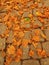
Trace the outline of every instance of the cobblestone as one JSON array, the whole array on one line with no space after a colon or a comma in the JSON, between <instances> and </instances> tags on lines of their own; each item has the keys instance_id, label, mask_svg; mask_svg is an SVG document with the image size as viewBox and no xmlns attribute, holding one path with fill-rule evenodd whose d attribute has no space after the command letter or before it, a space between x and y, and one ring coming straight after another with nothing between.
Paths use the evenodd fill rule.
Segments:
<instances>
[{"instance_id":1,"label":"cobblestone","mask_svg":"<svg viewBox=\"0 0 49 65\"><path fill-rule=\"evenodd\" d=\"M21 62L16 62L14 61L9 64L11 65L21 65Z\"/></svg>"},{"instance_id":2,"label":"cobblestone","mask_svg":"<svg viewBox=\"0 0 49 65\"><path fill-rule=\"evenodd\" d=\"M30 49L34 51L34 56L33 54L32 58L40 58L40 56L38 56L37 51L35 50L40 49L42 50L41 43L36 43L38 44L36 48L35 48L33 44L32 46L31 44Z\"/></svg>"},{"instance_id":3,"label":"cobblestone","mask_svg":"<svg viewBox=\"0 0 49 65\"><path fill-rule=\"evenodd\" d=\"M25 60L23 63L23 65L34 65L32 64L37 65L39 65L39 63L36 59L35 61L33 60L27 60L29 61Z\"/></svg>"},{"instance_id":4,"label":"cobblestone","mask_svg":"<svg viewBox=\"0 0 49 65\"><path fill-rule=\"evenodd\" d=\"M41 39L39 41L43 42L44 40L44 39L40 34L43 34L43 31L39 29L35 29L33 30L32 31L32 37L36 34L34 32L37 30L41 31L40 32L39 37Z\"/></svg>"},{"instance_id":5,"label":"cobblestone","mask_svg":"<svg viewBox=\"0 0 49 65\"><path fill-rule=\"evenodd\" d=\"M43 47L43 49L47 52L45 53L49 54L49 42L44 42L46 43L42 43Z\"/></svg>"},{"instance_id":6,"label":"cobblestone","mask_svg":"<svg viewBox=\"0 0 49 65\"><path fill-rule=\"evenodd\" d=\"M0 23L0 34L2 34L6 31L7 27L4 25L6 24Z\"/></svg>"},{"instance_id":7,"label":"cobblestone","mask_svg":"<svg viewBox=\"0 0 49 65\"><path fill-rule=\"evenodd\" d=\"M7 39L7 43L12 43L13 38L14 38L12 30L11 32L10 30L9 35Z\"/></svg>"},{"instance_id":8,"label":"cobblestone","mask_svg":"<svg viewBox=\"0 0 49 65\"><path fill-rule=\"evenodd\" d=\"M49 65L49 58L45 58L47 59L42 59L41 61L41 65Z\"/></svg>"},{"instance_id":9,"label":"cobblestone","mask_svg":"<svg viewBox=\"0 0 49 65\"><path fill-rule=\"evenodd\" d=\"M0 50L0 65L3 65L4 63L4 58L2 56L2 52Z\"/></svg>"},{"instance_id":10,"label":"cobblestone","mask_svg":"<svg viewBox=\"0 0 49 65\"><path fill-rule=\"evenodd\" d=\"M0 38L0 50L6 49L5 48L5 38Z\"/></svg>"},{"instance_id":11,"label":"cobblestone","mask_svg":"<svg viewBox=\"0 0 49 65\"><path fill-rule=\"evenodd\" d=\"M9 47L10 46L10 44L9 44L9 46L8 46L8 43L11 43L11 45L13 45L11 49L8 50L11 51L13 50L14 51L14 49L15 49L16 52L13 52L13 55L11 55L12 58L12 62L10 63L10 65L49 65L49 0L31 0L29 1L29 0L26 0L26 1L28 1L27 3L26 2L23 3L23 1L25 1L25 0L13 0L13 1L12 0L10 2L8 2L9 0L6 1L6 0L0 0L0 65L4 65L4 61L6 63L6 60L8 61L8 60L10 60L9 58L8 60L6 59L7 55L10 56L10 54L8 55L8 52L6 56L6 51L8 49L7 47ZM36 39L34 40L34 39L32 40L33 36L36 36L35 32L36 30L40 30L40 34L36 35L39 36L38 38L35 37ZM23 45L22 44L23 42L22 41L23 41L23 39L26 39L28 43L28 45L26 47L23 47ZM21 54L23 54L22 57L19 62L17 62L13 60L16 60L15 57L17 58L17 54L18 54L18 57L20 57L21 56ZM31 57L29 56L29 51L32 50L34 52L34 55L32 56ZM41 54L42 55L43 54L44 55L45 53L44 53L44 50L46 51L46 55L47 55L46 57L41 57L41 56L39 56ZM7 29L9 30L9 34L7 34L8 36L6 37L6 31ZM20 33L20 31L23 31L24 34L22 35L22 33L17 35L17 32L19 32ZM7 21L5 20L6 18L8 18L8 13L10 12L9 19ZM20 48L22 49L22 52L21 52L21 50L19 49L20 53L19 52L17 52L17 49ZM22 1L22 3L17 2L17 5L16 2L15 3L13 1L20 1L21 2ZM11 24L13 27L10 28L10 27L8 27L8 25L10 26ZM35 41L36 39L41 39L39 41ZM38 56L38 54L37 50L39 50L40 51ZM2 55L3 52L5 52L5 57L4 54ZM11 22L12 21L12 24L7 22ZM21 35L23 36L23 38L21 38ZM13 8L16 6L16 9ZM13 30L14 30L14 33L13 33ZM3 3L1 3L3 1ZM6 3L4 4L4 2ZM11 5L13 6L11 7ZM26 17L27 19L25 19ZM17 21L17 19L19 20ZM16 24L15 26L14 24ZM36 28L36 26L38 27ZM37 31L36 33L38 33ZM20 42L19 40L21 40ZM7 26L6 26L7 23ZM2 36L3 33L3 36ZM4 35L5 35L5 38ZM20 38L19 35L20 35ZM18 47L17 44L18 44ZM13 49L14 46L14 49ZM14 59L13 59L14 56ZM6 5L8 5L6 6ZM7 9L6 8L7 7ZM19 10L21 10L19 11ZM32 14L30 15L30 14ZM42 16L42 15L44 15ZM5 19L4 18L5 17ZM13 24L13 23L15 23ZM19 26L17 27L17 26ZM11 29L11 28L13 28ZM20 29L18 30L18 29ZM21 30L21 29L23 29ZM28 31L28 30L30 30ZM44 36L44 35L46 35ZM45 37L46 36L46 38ZM19 42L17 43L17 42ZM12 44L12 43L14 43ZM43 50L41 51L41 50ZM24 52L22 53L22 52ZM15 53L17 53L15 54ZM16 4L16 5L15 4ZM12 9L13 9L13 10ZM23 10L23 11L22 10ZM22 11L22 12L21 11ZM39 11L39 12L38 11ZM21 15L22 14L22 15ZM39 15L39 16L38 16ZM7 17L6 17L7 16ZM39 19L38 18L39 18ZM41 19L40 18L41 18ZM29 19L29 20L28 19ZM39 19L40 19L40 20ZM27 21L28 20L28 21ZM15 27L16 27L16 28ZM20 28L19 27L20 27ZM34 27L35 27L35 28ZM8 28L9 28L9 29ZM4 34L5 33L5 34ZM15 34L14 33L15 33ZM14 34L14 35L13 35ZM42 35L41 35L42 34ZM17 39L18 38L18 39ZM31 41L30 40L31 40ZM25 41L24 41L25 42ZM29 41L29 42L28 41ZM26 44L26 43L25 43ZM20 44L20 45L19 45ZM12 49L12 50L11 50ZM3 51L3 52L2 52ZM43 51L43 52L42 52ZM10 53L10 52L9 52ZM31 54L32 55L32 54ZM20 56L19 55L20 55ZM4 56L4 57L3 56ZM19 60L19 59L18 60Z\"/></svg>"},{"instance_id":12,"label":"cobblestone","mask_svg":"<svg viewBox=\"0 0 49 65\"><path fill-rule=\"evenodd\" d=\"M49 40L49 29L45 29L44 31L47 38L45 39Z\"/></svg>"},{"instance_id":13,"label":"cobblestone","mask_svg":"<svg viewBox=\"0 0 49 65\"><path fill-rule=\"evenodd\" d=\"M29 54L29 46L25 47L22 47L23 51L23 54L22 59L28 59L29 57L28 52Z\"/></svg>"}]
</instances>

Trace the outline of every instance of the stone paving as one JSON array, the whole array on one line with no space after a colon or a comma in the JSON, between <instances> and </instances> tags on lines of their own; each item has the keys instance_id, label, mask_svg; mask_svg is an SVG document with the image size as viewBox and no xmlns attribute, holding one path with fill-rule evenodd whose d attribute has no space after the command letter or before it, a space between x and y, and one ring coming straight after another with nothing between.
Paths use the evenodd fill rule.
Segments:
<instances>
[{"instance_id":1,"label":"stone paving","mask_svg":"<svg viewBox=\"0 0 49 65\"><path fill-rule=\"evenodd\" d=\"M47 29L41 30L40 26L41 27L42 27L42 23L38 20L37 20L35 12L36 12L37 8L35 10L34 8L33 14L35 15L34 20L35 20L34 25L38 24L39 26L39 28L31 30L32 31L26 31L25 33L25 37L24 35L23 39L32 39L30 37L31 33L33 37L35 35L34 32L36 30L40 30L40 32L45 34L46 35L46 39L45 39L41 36L39 34L40 40L39 42L38 40L38 44L36 48L35 49L34 45L29 45L25 48L22 46L19 47L23 50L23 55L21 61L19 62L15 62L14 60L9 64L12 65L49 65L49 29L45 28ZM6 62L6 57L3 57L2 54L3 50L2 52L3 49L6 53L6 48L8 45L9 42L10 44L14 41L11 40L14 38L12 29L11 28L9 34L8 38L4 37L4 36L3 34L1 38L0 36L0 65L4 65L5 60ZM48 53L48 56L42 58L41 56L38 56L36 49L39 49L47 51L46 52L47 55ZM7 26L4 24L0 22L0 35L4 33L7 29ZM34 54L31 58L28 54L30 49L32 49L34 52ZM33 12L32 11L31 9L30 12L24 12L23 17L28 17L28 14ZM49 6L49 0L43 0L43 1L45 4L45 6ZM29 28L30 26L30 24L27 24L25 27ZM4 12L0 13L1 18L3 18L2 14L5 14L3 13ZM42 3L38 3L39 7L42 6ZM23 23L24 25L23 21L21 24L20 22L20 26L23 27ZM27 6L31 6L29 5L33 3L31 2L29 2ZM48 26L49 26L49 24L48 22L45 26L45 27ZM18 14L16 13L18 12L14 13L14 14ZM7 42L7 46L6 44ZM0 8L1 8L1 7L0 6ZM49 22L49 19L48 20ZM46 21L47 21L47 20L46 19ZM22 42L23 42L23 41L22 40ZM2 49L2 50L1 51L1 49Z\"/></svg>"}]
</instances>

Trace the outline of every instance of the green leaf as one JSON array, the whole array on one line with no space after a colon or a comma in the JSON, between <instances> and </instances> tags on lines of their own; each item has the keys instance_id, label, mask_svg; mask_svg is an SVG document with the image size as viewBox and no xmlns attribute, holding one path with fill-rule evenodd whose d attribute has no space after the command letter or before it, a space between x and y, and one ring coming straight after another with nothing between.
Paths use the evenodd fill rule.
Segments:
<instances>
[{"instance_id":1,"label":"green leaf","mask_svg":"<svg viewBox=\"0 0 49 65\"><path fill-rule=\"evenodd\" d=\"M25 19L26 22L29 22L30 20L29 16L28 18L27 16Z\"/></svg>"}]
</instances>

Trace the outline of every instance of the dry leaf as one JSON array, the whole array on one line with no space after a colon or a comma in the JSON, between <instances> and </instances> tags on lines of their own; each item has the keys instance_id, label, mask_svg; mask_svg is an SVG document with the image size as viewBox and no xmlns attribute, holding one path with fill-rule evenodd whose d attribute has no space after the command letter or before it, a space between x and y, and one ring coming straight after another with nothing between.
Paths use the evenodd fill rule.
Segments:
<instances>
[{"instance_id":1,"label":"dry leaf","mask_svg":"<svg viewBox=\"0 0 49 65\"><path fill-rule=\"evenodd\" d=\"M7 53L10 54L14 54L15 52L15 47L12 45L7 48Z\"/></svg>"},{"instance_id":2,"label":"dry leaf","mask_svg":"<svg viewBox=\"0 0 49 65\"><path fill-rule=\"evenodd\" d=\"M29 41L27 40L29 39L23 39L22 42L22 46L25 47L27 46Z\"/></svg>"},{"instance_id":3,"label":"dry leaf","mask_svg":"<svg viewBox=\"0 0 49 65\"><path fill-rule=\"evenodd\" d=\"M34 51L32 50L29 51L29 56L33 57L32 56L34 55Z\"/></svg>"},{"instance_id":4,"label":"dry leaf","mask_svg":"<svg viewBox=\"0 0 49 65\"><path fill-rule=\"evenodd\" d=\"M36 41L40 41L40 39L38 35L34 36L33 36L32 40Z\"/></svg>"}]
</instances>

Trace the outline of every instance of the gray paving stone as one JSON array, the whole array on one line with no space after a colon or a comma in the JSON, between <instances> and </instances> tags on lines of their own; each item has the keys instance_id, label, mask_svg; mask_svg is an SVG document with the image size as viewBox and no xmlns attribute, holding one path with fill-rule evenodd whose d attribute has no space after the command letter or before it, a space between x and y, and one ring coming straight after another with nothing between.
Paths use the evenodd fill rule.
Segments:
<instances>
[{"instance_id":1,"label":"gray paving stone","mask_svg":"<svg viewBox=\"0 0 49 65\"><path fill-rule=\"evenodd\" d=\"M26 31L23 38L27 39L31 39L31 35L30 37L31 34L31 31Z\"/></svg>"},{"instance_id":2,"label":"gray paving stone","mask_svg":"<svg viewBox=\"0 0 49 65\"><path fill-rule=\"evenodd\" d=\"M24 12L23 17L28 17L29 13L30 12Z\"/></svg>"},{"instance_id":3,"label":"gray paving stone","mask_svg":"<svg viewBox=\"0 0 49 65\"><path fill-rule=\"evenodd\" d=\"M5 38L0 38L0 50L3 50L5 47Z\"/></svg>"},{"instance_id":4,"label":"gray paving stone","mask_svg":"<svg viewBox=\"0 0 49 65\"><path fill-rule=\"evenodd\" d=\"M12 43L12 41L14 37L12 30L11 32L10 30L9 35L7 39L7 43Z\"/></svg>"},{"instance_id":5,"label":"gray paving stone","mask_svg":"<svg viewBox=\"0 0 49 65\"><path fill-rule=\"evenodd\" d=\"M42 43L43 47L43 49L47 52L45 53L49 54L49 42L44 42L46 43Z\"/></svg>"},{"instance_id":6,"label":"gray paving stone","mask_svg":"<svg viewBox=\"0 0 49 65\"><path fill-rule=\"evenodd\" d=\"M31 24L30 26L30 23L29 23L25 24L27 23L23 20L23 22L22 20L20 24L21 28L30 28ZM30 22L30 20L28 21Z\"/></svg>"},{"instance_id":7,"label":"gray paving stone","mask_svg":"<svg viewBox=\"0 0 49 65\"><path fill-rule=\"evenodd\" d=\"M41 31L43 30L38 29L34 29L34 31L33 29L31 35L32 33L32 38L35 34L35 31L38 30L41 32L39 33L44 33ZM39 35L40 40L38 41L44 41L44 38L42 38L41 34L40 34Z\"/></svg>"},{"instance_id":8,"label":"gray paving stone","mask_svg":"<svg viewBox=\"0 0 49 65\"><path fill-rule=\"evenodd\" d=\"M33 11L33 15L36 16L38 16L34 13L36 13L37 9L38 8L34 8ZM35 18L34 17L34 19L35 19Z\"/></svg>"},{"instance_id":9,"label":"gray paving stone","mask_svg":"<svg viewBox=\"0 0 49 65\"><path fill-rule=\"evenodd\" d=\"M40 41L43 42L44 40L45 39L40 36Z\"/></svg>"},{"instance_id":10,"label":"gray paving stone","mask_svg":"<svg viewBox=\"0 0 49 65\"><path fill-rule=\"evenodd\" d=\"M27 7L30 7L31 4L32 6L33 2L31 0L29 3L28 1Z\"/></svg>"},{"instance_id":11,"label":"gray paving stone","mask_svg":"<svg viewBox=\"0 0 49 65\"><path fill-rule=\"evenodd\" d=\"M44 59L41 60L41 65L49 65L49 58L46 58Z\"/></svg>"},{"instance_id":12,"label":"gray paving stone","mask_svg":"<svg viewBox=\"0 0 49 65\"><path fill-rule=\"evenodd\" d=\"M37 49L41 49L42 51L41 44L42 43L38 43L37 47L35 48L33 44L32 46L31 44L30 49L34 51L34 55L31 57L36 58L41 58L37 53Z\"/></svg>"},{"instance_id":13,"label":"gray paving stone","mask_svg":"<svg viewBox=\"0 0 49 65\"><path fill-rule=\"evenodd\" d=\"M40 30L40 41L44 41L45 40L42 35L42 34L46 36L42 30Z\"/></svg>"},{"instance_id":14,"label":"gray paving stone","mask_svg":"<svg viewBox=\"0 0 49 65\"><path fill-rule=\"evenodd\" d=\"M44 3L45 6L49 6L49 0L45 0Z\"/></svg>"},{"instance_id":15,"label":"gray paving stone","mask_svg":"<svg viewBox=\"0 0 49 65\"><path fill-rule=\"evenodd\" d=\"M0 34L2 34L6 31L7 27L4 25L6 24L0 23Z\"/></svg>"},{"instance_id":16,"label":"gray paving stone","mask_svg":"<svg viewBox=\"0 0 49 65\"><path fill-rule=\"evenodd\" d=\"M40 2L39 4L38 2L38 7L42 7L43 4Z\"/></svg>"},{"instance_id":17,"label":"gray paving stone","mask_svg":"<svg viewBox=\"0 0 49 65\"><path fill-rule=\"evenodd\" d=\"M24 62L23 60L23 65L40 65L38 61L36 60L25 60Z\"/></svg>"},{"instance_id":18,"label":"gray paving stone","mask_svg":"<svg viewBox=\"0 0 49 65\"><path fill-rule=\"evenodd\" d=\"M0 50L0 65L4 65L4 58L2 56L2 52Z\"/></svg>"},{"instance_id":19,"label":"gray paving stone","mask_svg":"<svg viewBox=\"0 0 49 65\"><path fill-rule=\"evenodd\" d=\"M49 29L45 29L44 32L46 36L46 39L49 40Z\"/></svg>"},{"instance_id":20,"label":"gray paving stone","mask_svg":"<svg viewBox=\"0 0 49 65\"><path fill-rule=\"evenodd\" d=\"M3 20L4 15L5 17L5 12L1 13L0 12L0 16L2 20ZM1 12L2 12L2 11L1 10ZM4 21L2 21L2 22L3 22Z\"/></svg>"},{"instance_id":21,"label":"gray paving stone","mask_svg":"<svg viewBox=\"0 0 49 65\"><path fill-rule=\"evenodd\" d=\"M40 50L41 48L41 44L42 43L38 42L36 48L35 48L33 44L32 44L30 48L33 50L35 50L39 48ZM32 43L36 44L33 42L32 42Z\"/></svg>"},{"instance_id":22,"label":"gray paving stone","mask_svg":"<svg viewBox=\"0 0 49 65\"><path fill-rule=\"evenodd\" d=\"M23 59L28 59L29 57L28 52L29 54L29 47L28 46L26 47L21 47L23 52L22 60Z\"/></svg>"},{"instance_id":23,"label":"gray paving stone","mask_svg":"<svg viewBox=\"0 0 49 65\"><path fill-rule=\"evenodd\" d=\"M12 65L21 65L21 62L17 62L13 61L9 64Z\"/></svg>"},{"instance_id":24,"label":"gray paving stone","mask_svg":"<svg viewBox=\"0 0 49 65\"><path fill-rule=\"evenodd\" d=\"M34 19L34 23L32 24L37 25L40 27L42 26L42 24L37 18L37 17L32 18Z\"/></svg>"},{"instance_id":25,"label":"gray paving stone","mask_svg":"<svg viewBox=\"0 0 49 65\"><path fill-rule=\"evenodd\" d=\"M25 28L30 28L30 23L29 23L25 25Z\"/></svg>"}]
</instances>

